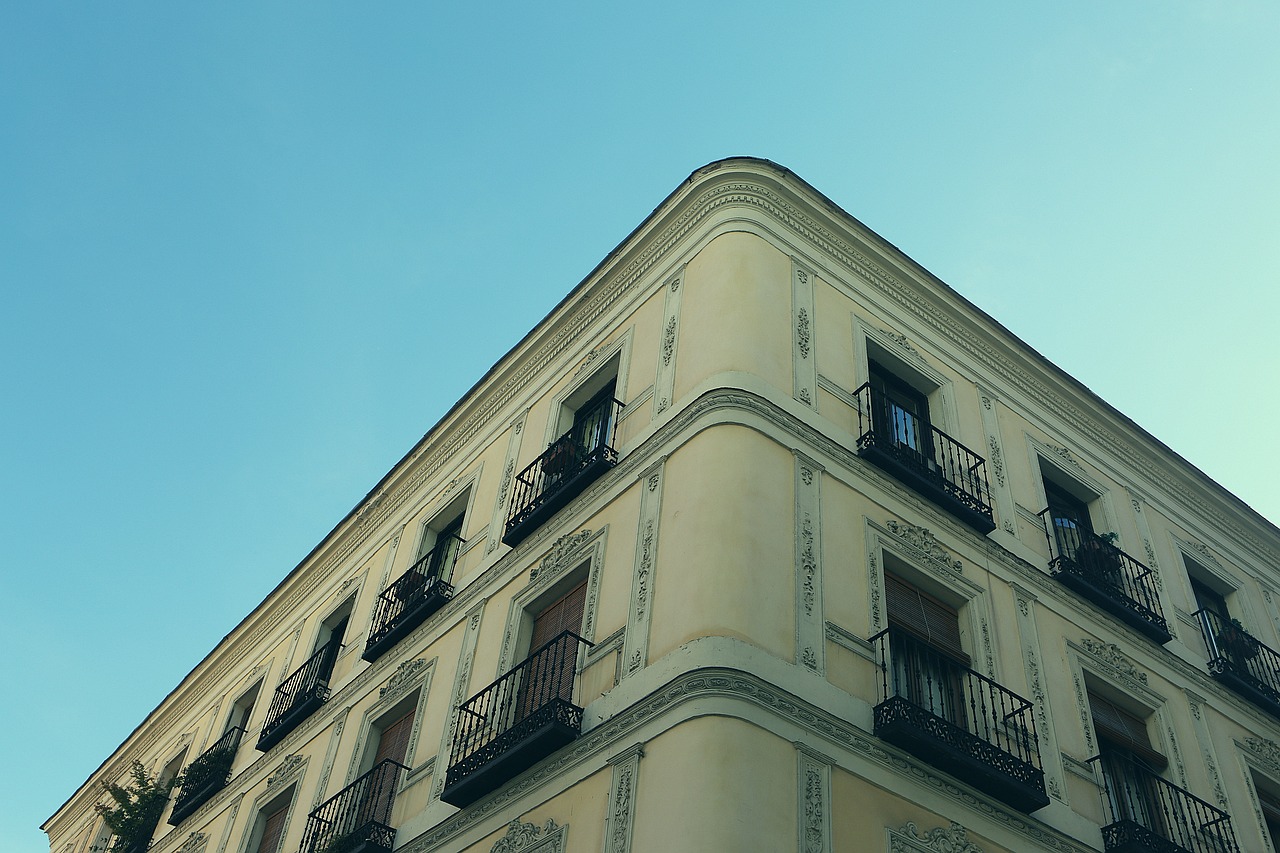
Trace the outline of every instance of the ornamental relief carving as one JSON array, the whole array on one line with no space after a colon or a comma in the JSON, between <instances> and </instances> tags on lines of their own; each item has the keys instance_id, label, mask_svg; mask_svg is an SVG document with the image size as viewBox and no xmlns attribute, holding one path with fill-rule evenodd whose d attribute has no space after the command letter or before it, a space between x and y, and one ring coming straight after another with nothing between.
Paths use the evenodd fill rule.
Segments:
<instances>
[{"instance_id":1,"label":"ornamental relief carving","mask_svg":"<svg viewBox=\"0 0 1280 853\"><path fill-rule=\"evenodd\" d=\"M1271 765L1275 769L1280 770L1280 745L1269 739L1247 737L1242 744L1257 757Z\"/></svg>"},{"instance_id":2,"label":"ornamental relief carving","mask_svg":"<svg viewBox=\"0 0 1280 853\"><path fill-rule=\"evenodd\" d=\"M426 659L421 658L413 660L405 661L400 664L390 677L386 685L379 689L379 698L383 699L396 696L405 691L411 685L415 678L427 665Z\"/></svg>"},{"instance_id":3,"label":"ornamental relief carving","mask_svg":"<svg viewBox=\"0 0 1280 853\"><path fill-rule=\"evenodd\" d=\"M562 535L553 543L547 555L538 566L530 570L530 583L536 580L541 576L558 572L568 567L570 563L575 561L581 548L593 536L593 531L587 528L581 531Z\"/></svg>"},{"instance_id":4,"label":"ornamental relief carving","mask_svg":"<svg viewBox=\"0 0 1280 853\"><path fill-rule=\"evenodd\" d=\"M927 528L919 527L906 523L890 520L886 525L887 529L896 536L929 559L956 573L962 573L962 562L941 546L937 539Z\"/></svg>"},{"instance_id":5,"label":"ornamental relief carving","mask_svg":"<svg viewBox=\"0 0 1280 853\"><path fill-rule=\"evenodd\" d=\"M1131 659L1127 657L1119 646L1113 643L1107 643L1089 638L1084 638L1079 643L1080 647L1098 661L1108 666L1121 676L1131 681L1135 681L1145 686L1148 682L1148 674L1138 669Z\"/></svg>"},{"instance_id":6,"label":"ornamental relief carving","mask_svg":"<svg viewBox=\"0 0 1280 853\"><path fill-rule=\"evenodd\" d=\"M810 320L807 309L803 307L799 309L797 323L797 344L802 358L807 359L809 358L811 346L811 327Z\"/></svg>"},{"instance_id":7,"label":"ornamental relief carving","mask_svg":"<svg viewBox=\"0 0 1280 853\"><path fill-rule=\"evenodd\" d=\"M563 853L567 829L567 825L557 825L554 819L549 819L546 824L540 827L532 823L522 823L517 819L508 824L507 833L492 846L491 853Z\"/></svg>"},{"instance_id":8,"label":"ornamental relief carving","mask_svg":"<svg viewBox=\"0 0 1280 853\"><path fill-rule=\"evenodd\" d=\"M268 778L266 788L268 794L282 787L301 774L307 762L307 758L297 753L286 756L274 773Z\"/></svg>"},{"instance_id":9,"label":"ornamental relief carving","mask_svg":"<svg viewBox=\"0 0 1280 853\"><path fill-rule=\"evenodd\" d=\"M953 821L945 828L939 827L926 832L919 831L915 822L908 822L898 830L888 829L890 853L986 853L982 849L967 838L967 830L961 825Z\"/></svg>"}]
</instances>

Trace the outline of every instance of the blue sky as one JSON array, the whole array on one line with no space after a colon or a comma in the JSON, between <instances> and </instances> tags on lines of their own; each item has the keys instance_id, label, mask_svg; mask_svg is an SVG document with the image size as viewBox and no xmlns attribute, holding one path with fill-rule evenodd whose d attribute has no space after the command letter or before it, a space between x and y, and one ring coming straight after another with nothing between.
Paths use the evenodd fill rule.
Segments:
<instances>
[{"instance_id":1,"label":"blue sky","mask_svg":"<svg viewBox=\"0 0 1280 853\"><path fill-rule=\"evenodd\" d=\"M1280 7L1269 0L956 3L452 4L10 3L0 13L0 530L0 592L11 642L0 668L10 699L0 704L0 847L21 853L48 849L38 827L210 648L272 588L459 397L695 167L737 153L770 158L790 168L1273 521L1279 520L1276 369L1280 364L1280 51Z\"/></svg>"}]
</instances>

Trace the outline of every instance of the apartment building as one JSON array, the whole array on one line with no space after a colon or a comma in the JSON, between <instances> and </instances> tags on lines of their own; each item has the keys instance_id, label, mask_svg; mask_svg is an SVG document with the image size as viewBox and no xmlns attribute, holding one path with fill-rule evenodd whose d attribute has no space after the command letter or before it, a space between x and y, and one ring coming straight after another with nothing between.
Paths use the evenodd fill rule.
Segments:
<instances>
[{"instance_id":1,"label":"apartment building","mask_svg":"<svg viewBox=\"0 0 1280 853\"><path fill-rule=\"evenodd\" d=\"M161 853L596 853L773 851L897 853L1275 852L1280 838L1280 531L784 167L736 157L698 169L485 376L183 681L46 823L52 853L83 853L112 839L93 807L134 762L181 784L131 845Z\"/></svg>"}]
</instances>

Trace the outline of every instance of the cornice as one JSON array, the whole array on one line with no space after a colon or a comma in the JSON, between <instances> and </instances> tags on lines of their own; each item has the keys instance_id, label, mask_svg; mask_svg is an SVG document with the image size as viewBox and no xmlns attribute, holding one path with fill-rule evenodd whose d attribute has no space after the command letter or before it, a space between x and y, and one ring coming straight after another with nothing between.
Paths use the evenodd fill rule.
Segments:
<instances>
[{"instance_id":1,"label":"cornice","mask_svg":"<svg viewBox=\"0 0 1280 853\"><path fill-rule=\"evenodd\" d=\"M934 772L933 768L882 742L868 732L752 674L731 668L709 667L682 673L621 713L611 717L523 775L397 848L400 853L433 853L454 845L460 836L495 816L509 805L587 761L604 761L618 742L630 738L639 727L669 715L662 727L671 728L684 720L674 712L693 702L691 711L701 716L711 713L756 721L725 706L711 710L699 699L722 698L745 703L806 730L831 745L837 746L925 786L1033 843L1040 849L1065 853L1092 853L1092 849L1037 821L972 792ZM823 752L834 751L830 745Z\"/></svg>"}]
</instances>

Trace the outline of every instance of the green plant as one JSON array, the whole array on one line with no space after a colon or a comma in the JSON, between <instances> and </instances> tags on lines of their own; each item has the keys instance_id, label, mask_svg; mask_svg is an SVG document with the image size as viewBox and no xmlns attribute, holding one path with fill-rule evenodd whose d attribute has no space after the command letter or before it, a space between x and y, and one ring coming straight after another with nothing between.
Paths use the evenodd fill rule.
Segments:
<instances>
[{"instance_id":1,"label":"green plant","mask_svg":"<svg viewBox=\"0 0 1280 853\"><path fill-rule=\"evenodd\" d=\"M99 803L95 808L115 837L107 848L94 848L109 853L133 853L145 850L158 823L172 789L181 782L179 777L162 781L150 775L142 763L136 760L130 765L129 780L124 786L103 781L103 787L113 802L112 804Z\"/></svg>"}]
</instances>

